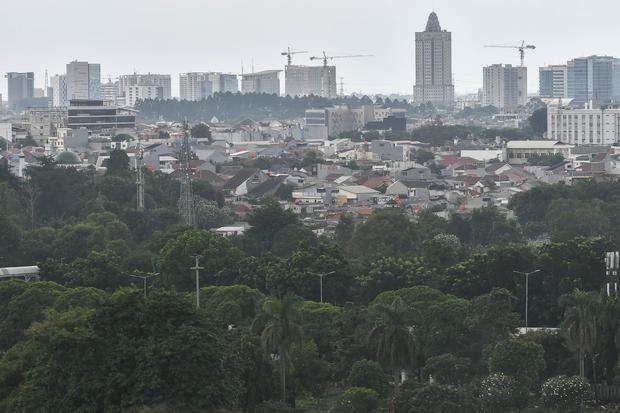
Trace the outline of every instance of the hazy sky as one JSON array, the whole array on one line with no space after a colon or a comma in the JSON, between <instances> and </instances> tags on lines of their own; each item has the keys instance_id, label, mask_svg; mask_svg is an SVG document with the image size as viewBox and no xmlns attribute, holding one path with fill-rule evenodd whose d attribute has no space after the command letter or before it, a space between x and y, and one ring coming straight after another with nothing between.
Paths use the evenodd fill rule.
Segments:
<instances>
[{"instance_id":1,"label":"hazy sky","mask_svg":"<svg viewBox=\"0 0 620 413\"><path fill-rule=\"evenodd\" d=\"M253 59L255 70L284 68L285 58L279 54L289 46L298 50L309 50L310 54L295 56L294 63L309 64L308 56L324 51L335 54L373 54L375 57L337 60L337 77L344 77L345 92L384 93L411 93L414 76L414 32L423 30L429 13L435 9L443 28L453 32L453 70L457 92L476 91L482 84L482 66L495 63L519 64L517 50L483 48L483 44L518 44L522 39L539 47L526 55L530 92L537 90L537 67L546 63L564 63L567 59L581 55L604 54L620 56L618 21L620 1L614 0L373 0L100 0L1 0L0 5L2 24L0 71L34 71L37 87L43 87L45 68L52 74L63 73L67 62L77 59L101 64L102 78L135 71L172 74L173 94L178 94L178 73L188 71L216 71L240 73L242 59L245 71L250 71ZM6 80L2 79L0 90L6 97Z\"/></svg>"}]
</instances>

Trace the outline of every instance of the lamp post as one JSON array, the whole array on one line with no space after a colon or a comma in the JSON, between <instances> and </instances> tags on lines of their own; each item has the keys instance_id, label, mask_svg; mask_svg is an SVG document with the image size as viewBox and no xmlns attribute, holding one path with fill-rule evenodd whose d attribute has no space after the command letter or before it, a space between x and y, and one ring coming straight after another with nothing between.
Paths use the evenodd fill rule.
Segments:
<instances>
[{"instance_id":1,"label":"lamp post","mask_svg":"<svg viewBox=\"0 0 620 413\"><path fill-rule=\"evenodd\" d=\"M524 275L525 277L526 282L525 295L525 333L529 332L528 331L528 317L529 295L529 276L530 276L541 271L542 270L533 270L535 271L527 272L515 271L513 272L517 274Z\"/></svg>"},{"instance_id":2,"label":"lamp post","mask_svg":"<svg viewBox=\"0 0 620 413\"><path fill-rule=\"evenodd\" d=\"M336 272L334 271L330 271L332 272L314 273L310 273L310 274L318 276L320 280L320 303L323 303L323 278L328 275L334 274Z\"/></svg>"},{"instance_id":3,"label":"lamp post","mask_svg":"<svg viewBox=\"0 0 620 413\"><path fill-rule=\"evenodd\" d=\"M199 260L204 256L197 254L193 254L191 255L195 260L195 264L192 268L191 266L190 269L195 271L196 296L196 308L200 308L200 293L199 276L200 270L205 268L199 265Z\"/></svg>"}]
</instances>

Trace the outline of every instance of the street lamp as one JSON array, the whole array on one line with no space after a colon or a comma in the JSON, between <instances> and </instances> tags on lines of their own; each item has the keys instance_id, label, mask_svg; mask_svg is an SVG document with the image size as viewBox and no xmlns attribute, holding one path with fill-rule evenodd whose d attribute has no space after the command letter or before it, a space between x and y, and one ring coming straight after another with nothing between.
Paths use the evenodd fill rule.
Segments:
<instances>
[{"instance_id":1,"label":"street lamp","mask_svg":"<svg viewBox=\"0 0 620 413\"><path fill-rule=\"evenodd\" d=\"M514 271L514 273L522 275L524 275L526 280L525 297L525 333L529 332L528 331L528 316L529 294L529 276L530 276L541 271L542 270L533 270L535 271L528 272Z\"/></svg>"},{"instance_id":2,"label":"street lamp","mask_svg":"<svg viewBox=\"0 0 620 413\"><path fill-rule=\"evenodd\" d=\"M204 269L204 267L200 267L199 262L200 258L204 257L203 256L198 254L194 254L190 255L195 259L195 264L192 268L191 266L190 269L195 271L196 296L196 308L200 308L200 294L199 277L199 273L201 269Z\"/></svg>"},{"instance_id":3,"label":"street lamp","mask_svg":"<svg viewBox=\"0 0 620 413\"><path fill-rule=\"evenodd\" d=\"M135 278L142 279L143 283L143 291L144 297L146 300L147 296L147 279L151 277L143 276L142 276L131 274L126 274L129 276ZM151 276L155 276L160 274L159 273L152 273Z\"/></svg>"},{"instance_id":4,"label":"street lamp","mask_svg":"<svg viewBox=\"0 0 620 413\"><path fill-rule=\"evenodd\" d=\"M318 276L320 280L320 303L323 303L323 278L328 275L334 274L335 272L336 271L331 271L331 272L324 273L326 272L320 273L313 273L311 272L310 274Z\"/></svg>"}]
</instances>

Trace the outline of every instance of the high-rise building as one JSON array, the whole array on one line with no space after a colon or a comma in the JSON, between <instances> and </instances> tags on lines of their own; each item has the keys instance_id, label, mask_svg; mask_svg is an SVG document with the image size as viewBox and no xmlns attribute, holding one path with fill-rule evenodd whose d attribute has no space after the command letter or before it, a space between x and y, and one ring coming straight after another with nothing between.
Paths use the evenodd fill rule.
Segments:
<instances>
[{"instance_id":1,"label":"high-rise building","mask_svg":"<svg viewBox=\"0 0 620 413\"><path fill-rule=\"evenodd\" d=\"M34 98L34 72L10 72L6 74L8 90L8 109L14 109L18 107L20 102L25 99L30 99Z\"/></svg>"},{"instance_id":2,"label":"high-rise building","mask_svg":"<svg viewBox=\"0 0 620 413\"><path fill-rule=\"evenodd\" d=\"M218 72L189 72L180 74L180 96L181 100L199 101L208 97L216 93L238 93L238 82L237 75L231 74L226 74Z\"/></svg>"},{"instance_id":3,"label":"high-rise building","mask_svg":"<svg viewBox=\"0 0 620 413\"><path fill-rule=\"evenodd\" d=\"M102 83L100 89L101 99L107 102L112 102L116 103L117 99L122 95L119 92L119 81L112 82L110 78L107 83Z\"/></svg>"},{"instance_id":4,"label":"high-rise building","mask_svg":"<svg viewBox=\"0 0 620 413\"><path fill-rule=\"evenodd\" d=\"M78 99L101 99L101 86L100 65L85 62L74 61L66 65L66 74L67 96L67 100Z\"/></svg>"},{"instance_id":5,"label":"high-rise building","mask_svg":"<svg viewBox=\"0 0 620 413\"><path fill-rule=\"evenodd\" d=\"M273 94L280 95L280 83L279 74L282 70L266 70L260 72L246 73L242 75L242 93L258 93Z\"/></svg>"},{"instance_id":6,"label":"high-rise building","mask_svg":"<svg viewBox=\"0 0 620 413\"><path fill-rule=\"evenodd\" d=\"M127 106L135 106L136 100L157 99L163 99L164 94L162 86L152 85L134 85L125 87L124 94L125 99L124 104Z\"/></svg>"},{"instance_id":7,"label":"high-rise building","mask_svg":"<svg viewBox=\"0 0 620 413\"><path fill-rule=\"evenodd\" d=\"M598 106L611 102L614 97L614 62L618 60L609 56L588 56L590 57L575 58L567 63L568 97L573 99L573 106L583 106L591 101L594 106Z\"/></svg>"},{"instance_id":8,"label":"high-rise building","mask_svg":"<svg viewBox=\"0 0 620 413\"><path fill-rule=\"evenodd\" d=\"M527 102L528 98L527 93L527 67L519 66L496 64L483 68L483 105L488 106L493 106L503 111L511 111L516 109L520 106L524 106Z\"/></svg>"},{"instance_id":9,"label":"high-rise building","mask_svg":"<svg viewBox=\"0 0 620 413\"><path fill-rule=\"evenodd\" d=\"M136 73L132 74L119 76L118 90L121 97L125 92L126 88L130 86L157 86L162 88L162 99L171 99L171 76L167 74L153 74L149 73L145 74L139 74Z\"/></svg>"},{"instance_id":10,"label":"high-rise building","mask_svg":"<svg viewBox=\"0 0 620 413\"><path fill-rule=\"evenodd\" d=\"M568 98L568 90L567 65L550 65L539 68L539 94L541 98Z\"/></svg>"},{"instance_id":11,"label":"high-rise building","mask_svg":"<svg viewBox=\"0 0 620 413\"><path fill-rule=\"evenodd\" d=\"M442 30L436 13L432 12L429 16L425 31L415 33L415 52L416 56L415 63L415 75L416 81L414 89L414 98L416 102L423 103L431 102L434 106L451 107L454 100L454 86L452 80L451 37L451 32Z\"/></svg>"},{"instance_id":12,"label":"high-rise building","mask_svg":"<svg viewBox=\"0 0 620 413\"><path fill-rule=\"evenodd\" d=\"M312 95L333 98L337 97L336 66L330 66L326 68L322 66L309 66L287 65L285 69L285 94L291 96L305 96Z\"/></svg>"},{"instance_id":13,"label":"high-rise building","mask_svg":"<svg viewBox=\"0 0 620 413\"><path fill-rule=\"evenodd\" d=\"M52 105L55 107L65 107L68 105L67 92L66 75L57 74L50 77L50 86L52 90Z\"/></svg>"}]
</instances>

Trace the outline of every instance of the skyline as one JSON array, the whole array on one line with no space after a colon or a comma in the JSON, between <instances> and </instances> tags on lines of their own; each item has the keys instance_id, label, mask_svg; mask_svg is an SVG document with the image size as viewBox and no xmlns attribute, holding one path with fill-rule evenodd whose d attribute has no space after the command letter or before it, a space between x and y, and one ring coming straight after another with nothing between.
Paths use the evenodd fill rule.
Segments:
<instances>
[{"instance_id":1,"label":"skyline","mask_svg":"<svg viewBox=\"0 0 620 413\"><path fill-rule=\"evenodd\" d=\"M74 0L63 0L52 4L40 1L6 4L7 16L28 15L28 26L18 19L6 19L4 28L12 40L3 45L5 56L0 62L0 72L34 71L36 87L43 87L45 68L52 75L64 72L65 64L75 59L101 64L101 82L106 82L109 75L150 72L172 74L173 95L178 96L178 73L192 71L214 71L240 74L242 59L246 72L250 72L253 60L255 70L284 69L285 58L279 54L289 46L298 50L309 50L309 55L296 55L292 63L310 65L309 56L319 54L324 49L329 53L374 54L373 58L337 60L338 84L343 76L346 92L411 94L414 82L414 34L423 30L430 12L434 10L438 15L442 28L452 32L453 70L457 94L475 92L482 84L482 66L498 63L518 65L518 52L508 49L486 49L483 44L518 44L522 39L538 47L526 55L529 92L538 90L538 67L547 64L561 64L574 57L590 55L620 55L620 47L609 34L615 12L620 10L620 5L597 0L584 4L571 1L552 1L541 4L528 0L519 5L494 3L484 0L474 0L467 5L451 0L440 0L423 2L387 1L382 9L367 0L332 3L325 0L316 0L310 8L295 1L267 0L258 4L245 4L241 0L200 2L196 0L179 0L177 9L171 9L161 0L152 1L134 0L130 6L117 0L111 0L95 16L87 4ZM0 92L6 97L6 80L2 79ZM300 25L300 19L310 24ZM356 11L351 15L352 4ZM51 34L52 40L44 41Z\"/></svg>"}]
</instances>

